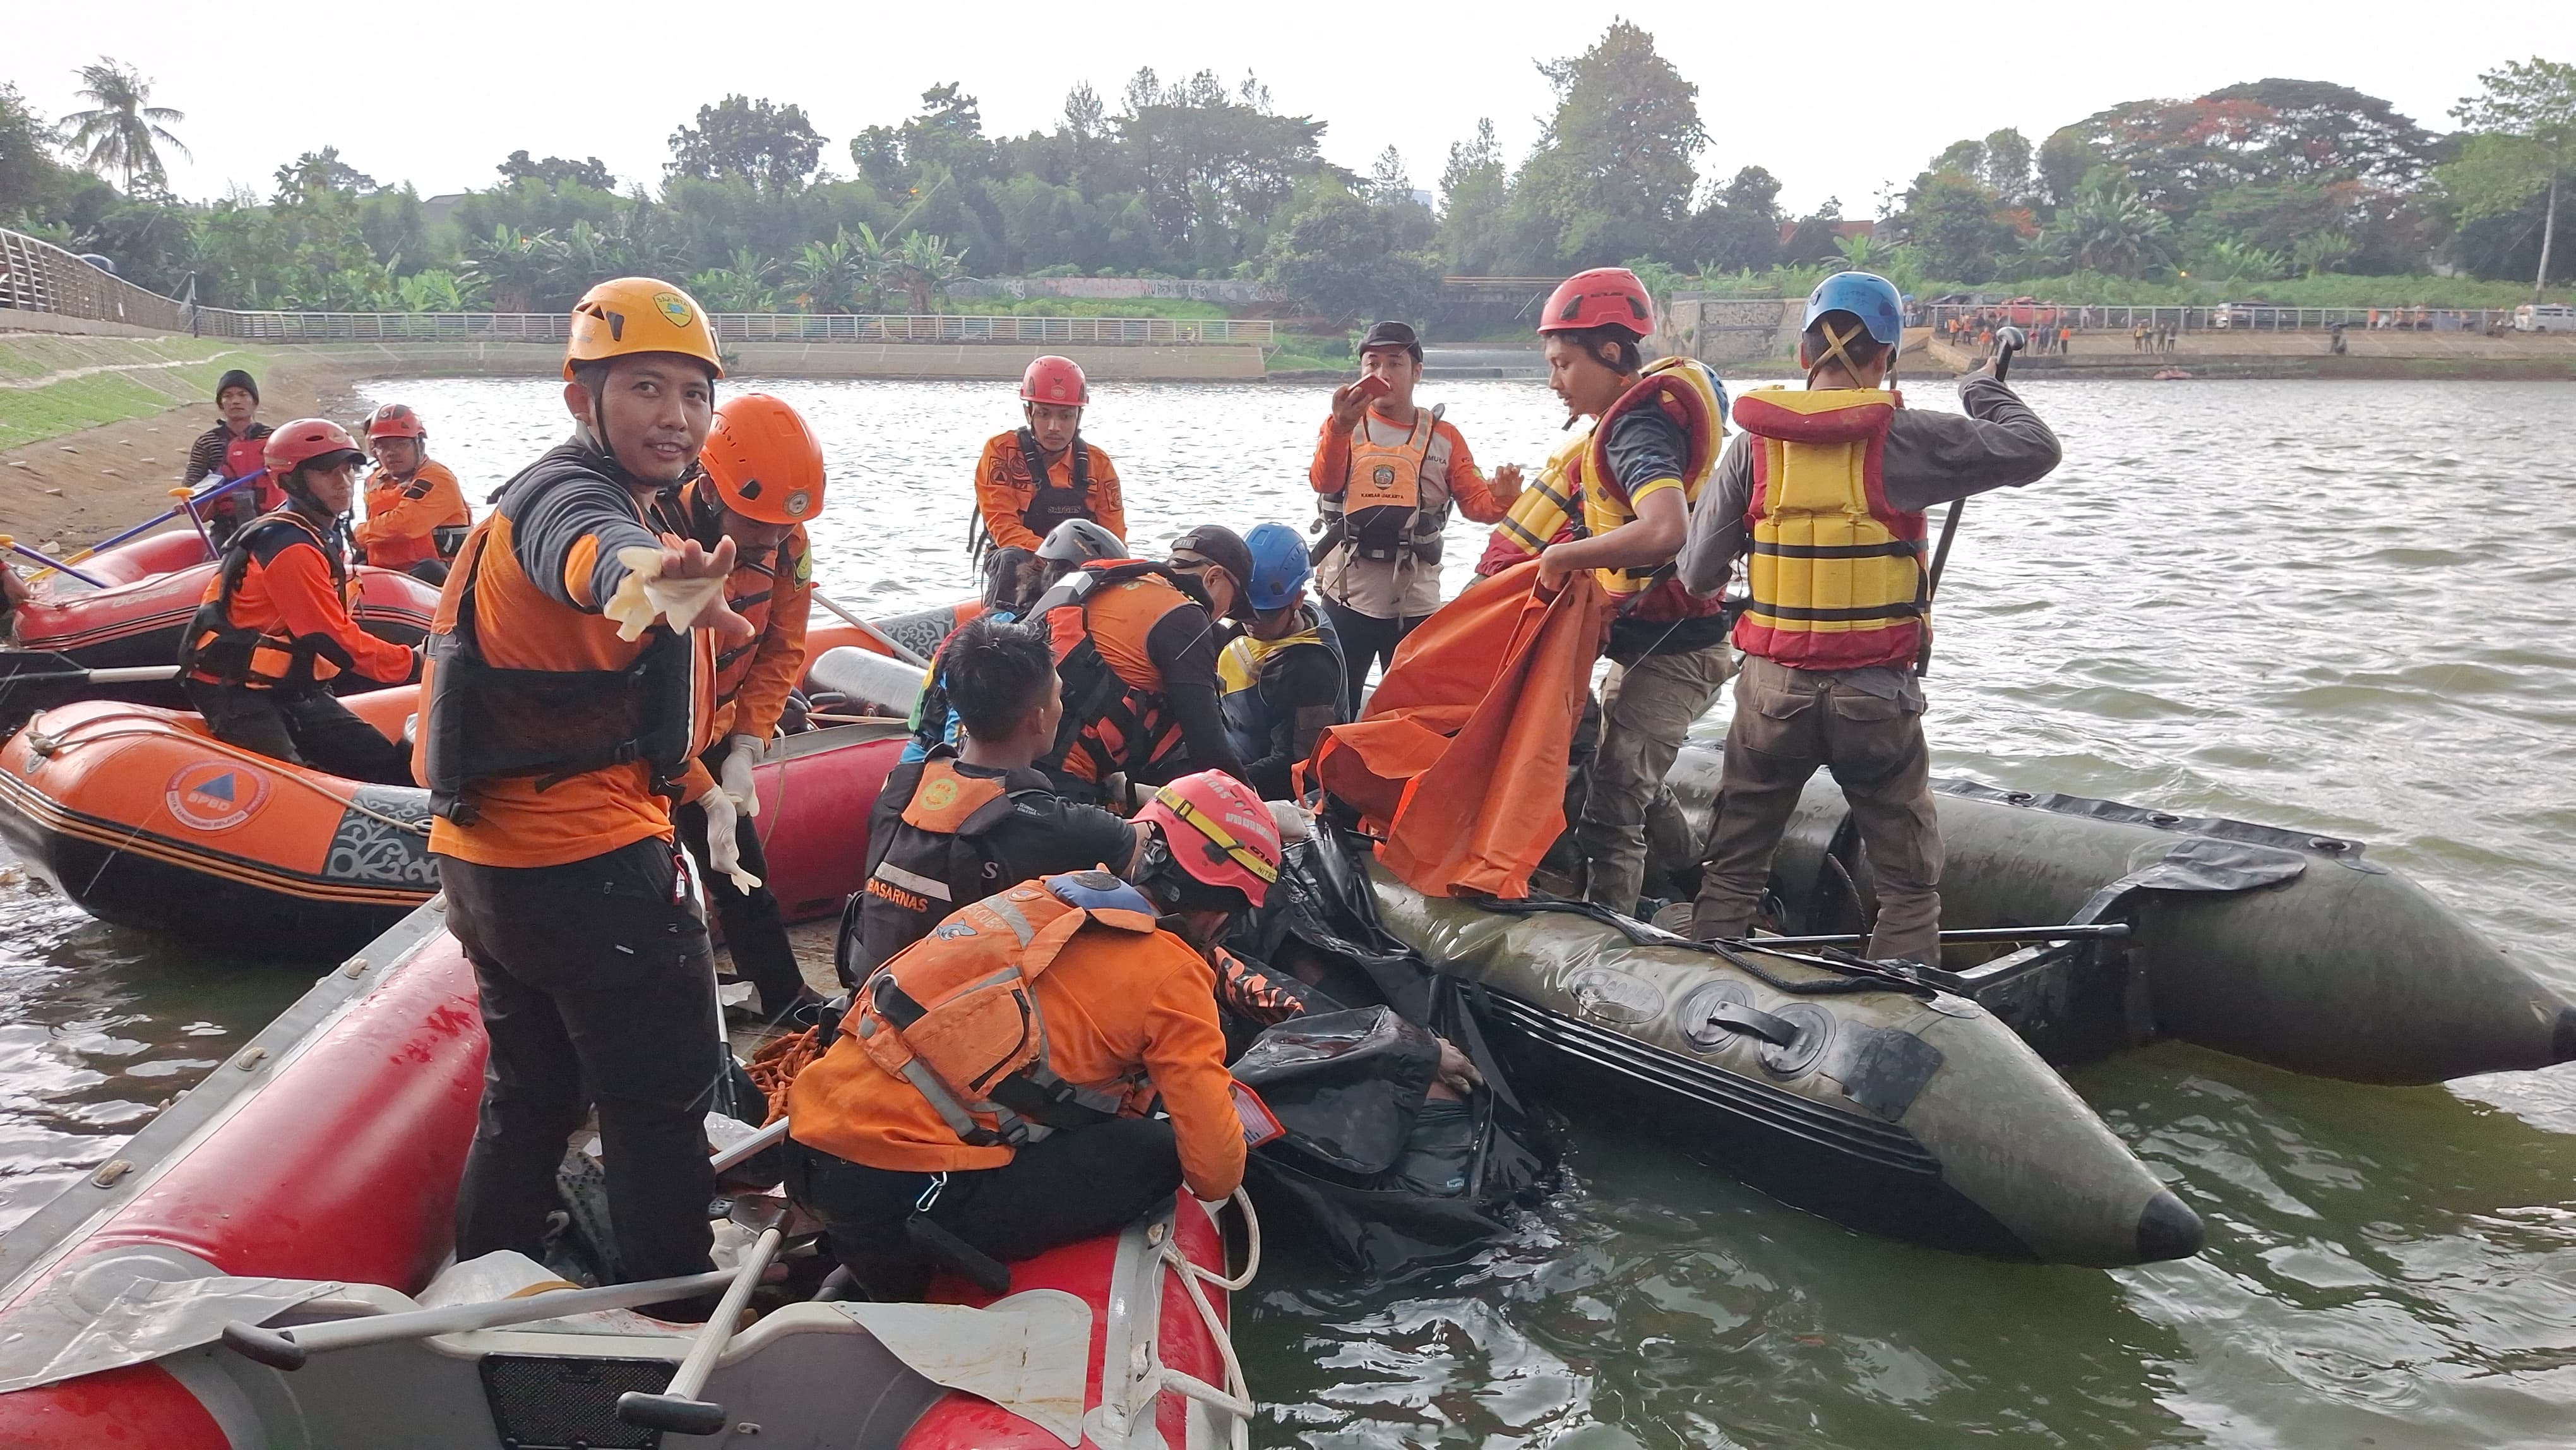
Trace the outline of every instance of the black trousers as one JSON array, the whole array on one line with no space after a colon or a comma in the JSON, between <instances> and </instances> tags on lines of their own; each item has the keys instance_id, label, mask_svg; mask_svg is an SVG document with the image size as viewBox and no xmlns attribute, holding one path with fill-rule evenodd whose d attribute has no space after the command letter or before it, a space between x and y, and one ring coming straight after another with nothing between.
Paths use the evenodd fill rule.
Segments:
<instances>
[{"instance_id":1,"label":"black trousers","mask_svg":"<svg viewBox=\"0 0 2576 1450\"><path fill-rule=\"evenodd\" d=\"M289 763L308 766L336 776L369 783L413 785L409 751L351 712L326 690L294 694L186 679L184 688L216 739Z\"/></svg>"},{"instance_id":2,"label":"black trousers","mask_svg":"<svg viewBox=\"0 0 2576 1450\"><path fill-rule=\"evenodd\" d=\"M1121 1118L1089 1127L1061 1131L1017 1151L1006 1167L951 1173L927 1217L976 1248L1003 1262L1027 1259L1054 1247L1120 1229L1173 1197L1183 1180L1172 1127L1167 1120ZM785 1184L790 1197L823 1223L833 1252L874 1299L918 1300L937 1265L913 1246L903 1226L934 1175L875 1169L789 1140Z\"/></svg>"},{"instance_id":3,"label":"black trousers","mask_svg":"<svg viewBox=\"0 0 2576 1450\"><path fill-rule=\"evenodd\" d=\"M726 944L738 973L755 984L763 1012L774 1019L806 991L776 898L765 882L769 872L753 817L738 813L735 833L741 866L764 882L746 895L726 875L710 869L705 841L707 818L703 809L691 801L674 811L675 831L691 854L723 928Z\"/></svg>"},{"instance_id":4,"label":"black trousers","mask_svg":"<svg viewBox=\"0 0 2576 1450\"><path fill-rule=\"evenodd\" d=\"M702 1272L711 1267L707 1208L716 1191L703 1126L728 1062L717 1024L709 940L695 902L673 900L678 867L669 842L650 838L586 860L541 868L501 868L441 857L448 926L474 965L489 1044L480 1112L457 1200L456 1252L460 1260L505 1248L538 1258L548 1214L561 1205L555 1179L570 1136L595 1104L602 1140L609 1212L619 1259L632 1280Z\"/></svg>"},{"instance_id":5,"label":"black trousers","mask_svg":"<svg viewBox=\"0 0 2576 1450\"><path fill-rule=\"evenodd\" d=\"M1327 598L1321 602L1338 636L1344 659L1346 674L1345 697L1356 719L1362 697L1361 693L1372 664L1390 664L1397 645L1429 616L1383 619L1364 614Z\"/></svg>"}]
</instances>

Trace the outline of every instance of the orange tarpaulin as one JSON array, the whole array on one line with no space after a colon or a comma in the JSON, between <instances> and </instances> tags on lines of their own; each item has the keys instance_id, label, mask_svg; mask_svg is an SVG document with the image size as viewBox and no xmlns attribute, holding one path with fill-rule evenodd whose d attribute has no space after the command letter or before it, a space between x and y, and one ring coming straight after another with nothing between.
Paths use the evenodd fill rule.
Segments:
<instances>
[{"instance_id":1,"label":"orange tarpaulin","mask_svg":"<svg viewBox=\"0 0 2576 1450\"><path fill-rule=\"evenodd\" d=\"M1589 571L1581 571L1551 598L1538 595L1535 560L1475 583L1404 639L1360 720L1327 729L1312 758L1317 783L1363 814L1363 829L1383 838L1378 856L1401 881L1428 895L1523 898L1531 872L1564 827L1563 800L1568 754L1598 648L1606 601Z\"/></svg>"}]
</instances>

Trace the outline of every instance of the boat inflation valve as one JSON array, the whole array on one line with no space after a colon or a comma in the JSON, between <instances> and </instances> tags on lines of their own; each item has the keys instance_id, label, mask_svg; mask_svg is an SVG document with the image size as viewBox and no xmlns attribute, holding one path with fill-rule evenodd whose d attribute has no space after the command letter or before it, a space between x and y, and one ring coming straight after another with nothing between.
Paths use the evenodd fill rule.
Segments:
<instances>
[{"instance_id":1,"label":"boat inflation valve","mask_svg":"<svg viewBox=\"0 0 2576 1450\"><path fill-rule=\"evenodd\" d=\"M1776 1015L1755 1013L1791 1030L1787 1041L1765 1034L1766 1045L1759 1054L1764 1069L1784 1078L1799 1076L1817 1065L1832 1037L1836 1019L1822 1007L1807 1003L1793 1003L1782 1007Z\"/></svg>"}]
</instances>

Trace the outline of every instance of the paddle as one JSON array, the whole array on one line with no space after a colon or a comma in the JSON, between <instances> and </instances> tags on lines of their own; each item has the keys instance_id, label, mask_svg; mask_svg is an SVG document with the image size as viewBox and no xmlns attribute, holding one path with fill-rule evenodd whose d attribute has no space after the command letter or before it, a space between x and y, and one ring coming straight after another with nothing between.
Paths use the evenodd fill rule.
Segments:
<instances>
[{"instance_id":1,"label":"paddle","mask_svg":"<svg viewBox=\"0 0 2576 1450\"><path fill-rule=\"evenodd\" d=\"M1927 607L1938 591L1963 514L1966 500L1962 498L1951 502L1946 511L1941 533L1928 573L1925 591L1925 602ZM2024 335L2017 327L2007 326L1998 331L1997 349L1993 362L1993 376L2000 382L2006 379L2013 356L2027 342ZM1917 663L1917 676L1928 674L1931 639L1927 627L1923 648Z\"/></svg>"},{"instance_id":2,"label":"paddle","mask_svg":"<svg viewBox=\"0 0 2576 1450\"><path fill-rule=\"evenodd\" d=\"M660 1395L631 1390L621 1395L615 1407L616 1418L631 1425L685 1435L706 1436L722 1433L729 1420L723 1405L698 1399L750 1296L783 1239L780 1229L773 1227L765 1231L742 1260L729 1288L699 1333L683 1363Z\"/></svg>"},{"instance_id":3,"label":"paddle","mask_svg":"<svg viewBox=\"0 0 2576 1450\"><path fill-rule=\"evenodd\" d=\"M102 685L167 681L176 678L182 669L178 664L87 669L63 654L40 651L0 651L0 691L19 684L87 684Z\"/></svg>"},{"instance_id":4,"label":"paddle","mask_svg":"<svg viewBox=\"0 0 2576 1450\"><path fill-rule=\"evenodd\" d=\"M811 596L814 601L823 605L826 609L888 649L899 660L919 668L928 668L929 660L901 644L872 623L856 615L831 599L818 589L813 589Z\"/></svg>"},{"instance_id":5,"label":"paddle","mask_svg":"<svg viewBox=\"0 0 2576 1450\"><path fill-rule=\"evenodd\" d=\"M237 1320L225 1326L221 1338L224 1345L257 1362L286 1372L302 1368L312 1353L413 1340L439 1334L493 1328L600 1310L633 1308L684 1297L740 1281L739 1270L715 1270L704 1273L586 1289L564 1289L502 1300L320 1322L275 1330Z\"/></svg>"}]
</instances>

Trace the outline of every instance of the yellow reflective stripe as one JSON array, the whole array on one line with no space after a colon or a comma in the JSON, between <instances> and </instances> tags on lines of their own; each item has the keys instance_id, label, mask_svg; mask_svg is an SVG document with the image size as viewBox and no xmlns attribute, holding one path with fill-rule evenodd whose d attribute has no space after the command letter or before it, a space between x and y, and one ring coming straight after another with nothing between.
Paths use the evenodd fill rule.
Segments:
<instances>
[{"instance_id":1,"label":"yellow reflective stripe","mask_svg":"<svg viewBox=\"0 0 2576 1450\"><path fill-rule=\"evenodd\" d=\"M1242 866L1266 883L1276 881L1276 867L1241 843L1212 818L1167 785L1158 790L1156 799L1185 823L1199 831Z\"/></svg>"},{"instance_id":2,"label":"yellow reflective stripe","mask_svg":"<svg viewBox=\"0 0 2576 1450\"><path fill-rule=\"evenodd\" d=\"M1630 492L1630 500L1632 511L1636 504L1658 492L1668 490L1680 490L1684 488L1683 481L1676 477L1667 476L1650 481Z\"/></svg>"}]
</instances>

